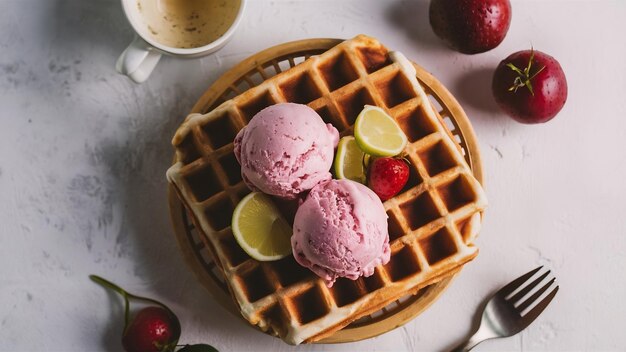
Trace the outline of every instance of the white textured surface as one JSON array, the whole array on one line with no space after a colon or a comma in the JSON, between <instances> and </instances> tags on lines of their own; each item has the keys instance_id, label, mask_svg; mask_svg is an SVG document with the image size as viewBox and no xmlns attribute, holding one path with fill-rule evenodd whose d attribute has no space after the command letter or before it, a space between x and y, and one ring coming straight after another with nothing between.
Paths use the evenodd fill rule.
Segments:
<instances>
[{"instance_id":1,"label":"white textured surface","mask_svg":"<svg viewBox=\"0 0 626 352\"><path fill-rule=\"evenodd\" d=\"M447 50L434 37L426 20L426 1L343 0L339 1L251 1L245 20L231 43L216 55L192 62L164 58L147 84L135 85L113 71L113 63L132 37L117 0L0 0L0 319L0 351L120 351L121 310L119 299L87 280L87 274L98 273L134 291L167 301L183 320L182 342L210 342L223 351L383 351L442 350L459 341L468 331L476 307L485 296L514 277L541 263L553 267L562 288L555 300L537 322L517 337L484 343L479 350L618 350L626 347L626 282L622 274L626 265L626 219L624 215L626 159L626 72L623 67L626 1L513 1L513 23L504 44L489 53L467 57ZM165 173L173 154L168 142L178 124L206 87L233 64L257 51L285 41L310 37L350 37L361 32L377 37L390 48L400 50L432 72L456 95L472 120L481 144L490 204L479 243L482 252L435 305L408 325L374 339L354 344L291 347L250 328L215 304L187 269L178 253L168 218ZM532 45L557 57L566 72L570 90L567 105L556 119L543 126L522 126L498 113L489 90L491 72L504 56ZM394 19L401 13L409 22Z\"/></svg>"}]
</instances>

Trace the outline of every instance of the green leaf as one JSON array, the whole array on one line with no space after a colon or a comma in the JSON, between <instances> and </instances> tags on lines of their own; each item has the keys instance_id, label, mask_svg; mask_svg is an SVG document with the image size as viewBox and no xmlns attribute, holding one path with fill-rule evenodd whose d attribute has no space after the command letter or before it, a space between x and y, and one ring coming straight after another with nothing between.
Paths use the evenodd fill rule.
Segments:
<instances>
[{"instance_id":1,"label":"green leaf","mask_svg":"<svg viewBox=\"0 0 626 352\"><path fill-rule=\"evenodd\" d=\"M520 75L524 75L524 73L512 63L508 63L505 65Z\"/></svg>"},{"instance_id":2,"label":"green leaf","mask_svg":"<svg viewBox=\"0 0 626 352\"><path fill-rule=\"evenodd\" d=\"M528 79L531 80L545 69L545 66L543 66Z\"/></svg>"},{"instance_id":3,"label":"green leaf","mask_svg":"<svg viewBox=\"0 0 626 352\"><path fill-rule=\"evenodd\" d=\"M534 92L533 87L530 81L530 80L526 82L526 85L532 96L534 96Z\"/></svg>"},{"instance_id":4,"label":"green leaf","mask_svg":"<svg viewBox=\"0 0 626 352\"><path fill-rule=\"evenodd\" d=\"M534 59L534 49L531 45L531 52L528 64L526 69L525 70L525 74L528 76L530 74L530 70Z\"/></svg>"},{"instance_id":5,"label":"green leaf","mask_svg":"<svg viewBox=\"0 0 626 352\"><path fill-rule=\"evenodd\" d=\"M217 349L210 345L206 344L196 344L192 345L186 345L181 349L177 352L219 352Z\"/></svg>"}]
</instances>

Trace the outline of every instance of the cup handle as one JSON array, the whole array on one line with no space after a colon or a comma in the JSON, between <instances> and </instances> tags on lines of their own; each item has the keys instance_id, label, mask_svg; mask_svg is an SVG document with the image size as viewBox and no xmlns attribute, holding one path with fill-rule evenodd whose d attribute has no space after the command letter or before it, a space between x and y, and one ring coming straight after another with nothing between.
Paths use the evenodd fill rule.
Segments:
<instances>
[{"instance_id":1,"label":"cup handle","mask_svg":"<svg viewBox=\"0 0 626 352\"><path fill-rule=\"evenodd\" d=\"M160 53L152 49L150 45L138 36L136 36L129 46L125 49L116 62L116 70L120 73L126 75L136 83L142 83L147 79L155 67L161 57Z\"/></svg>"}]
</instances>

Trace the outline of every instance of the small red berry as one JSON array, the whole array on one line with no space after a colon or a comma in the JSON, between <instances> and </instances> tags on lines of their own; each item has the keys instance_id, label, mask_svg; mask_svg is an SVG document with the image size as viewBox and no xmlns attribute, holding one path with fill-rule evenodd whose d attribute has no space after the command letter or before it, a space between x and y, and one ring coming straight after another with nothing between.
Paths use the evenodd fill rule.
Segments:
<instances>
[{"instance_id":1,"label":"small red berry","mask_svg":"<svg viewBox=\"0 0 626 352\"><path fill-rule=\"evenodd\" d=\"M391 198L400 192L407 182L409 177L409 168L406 161L402 159L398 159L387 157L375 159L369 166L369 170L368 185L379 197L383 201Z\"/></svg>"},{"instance_id":2,"label":"small red berry","mask_svg":"<svg viewBox=\"0 0 626 352\"><path fill-rule=\"evenodd\" d=\"M141 309L131 321L123 335L122 342L124 349L128 352L158 352L173 351L181 333L181 329L179 321L177 317L163 307L152 306Z\"/></svg>"}]
</instances>

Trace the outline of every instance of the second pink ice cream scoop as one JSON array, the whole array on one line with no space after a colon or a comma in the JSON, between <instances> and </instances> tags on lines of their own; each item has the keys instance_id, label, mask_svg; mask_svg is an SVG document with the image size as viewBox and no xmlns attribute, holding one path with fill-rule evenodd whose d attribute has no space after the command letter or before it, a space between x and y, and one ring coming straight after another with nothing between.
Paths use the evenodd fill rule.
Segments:
<instances>
[{"instance_id":1,"label":"second pink ice cream scoop","mask_svg":"<svg viewBox=\"0 0 626 352\"><path fill-rule=\"evenodd\" d=\"M376 266L387 263L390 259L390 251L386 211L378 196L364 185L347 179L326 181L314 187L297 211L293 226L292 247L294 256L297 262L311 270L326 281L330 288L338 277L344 277L354 280L361 276L371 276Z\"/></svg>"}]
</instances>

